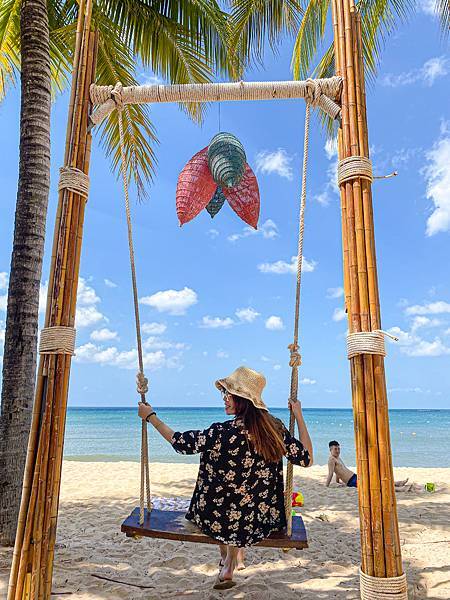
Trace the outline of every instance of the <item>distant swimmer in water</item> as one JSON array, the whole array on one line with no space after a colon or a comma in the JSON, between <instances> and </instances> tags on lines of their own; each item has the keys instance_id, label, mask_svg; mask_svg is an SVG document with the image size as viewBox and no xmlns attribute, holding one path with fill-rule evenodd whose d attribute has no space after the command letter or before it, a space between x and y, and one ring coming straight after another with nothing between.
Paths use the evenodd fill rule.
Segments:
<instances>
[{"instance_id":1,"label":"distant swimmer in water","mask_svg":"<svg viewBox=\"0 0 450 600\"><path fill-rule=\"evenodd\" d=\"M329 447L330 455L328 461L328 473L326 481L326 485L328 488L335 474L336 483L350 487L357 487L357 475L346 466L340 457L340 444L335 440L329 441ZM397 491L408 491L407 486L408 479L406 479L401 481L395 482L395 487Z\"/></svg>"}]
</instances>

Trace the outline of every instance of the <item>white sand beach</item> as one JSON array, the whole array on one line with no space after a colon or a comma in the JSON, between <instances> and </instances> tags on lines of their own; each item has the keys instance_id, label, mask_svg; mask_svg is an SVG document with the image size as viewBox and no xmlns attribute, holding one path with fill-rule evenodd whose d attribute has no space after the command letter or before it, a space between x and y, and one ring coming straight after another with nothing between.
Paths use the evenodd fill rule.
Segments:
<instances>
[{"instance_id":1,"label":"white sand beach","mask_svg":"<svg viewBox=\"0 0 450 600\"><path fill-rule=\"evenodd\" d=\"M305 505L302 512L309 536L308 550L285 552L278 550L256 548L248 550L247 569L237 574L238 585L229 592L215 592L212 587L217 570L218 549L214 546L145 539L128 539L120 531L120 523L138 503L139 464L130 462L107 463L65 462L64 467L53 590L55 598L66 597L76 600L155 599L187 596L194 599L242 598L255 600L301 598L312 600L337 598L350 600L358 598L359 530L357 515L357 493L356 489L323 486L327 467L315 466L306 470L296 468L296 489L301 489L305 497ZM416 490L397 494L400 529L404 566L408 576L410 600L450 598L450 468L400 468L395 470L396 479L408 478L418 486ZM197 469L196 465L159 463L152 466L152 491L155 496L170 498L181 497L188 499L193 488ZM0 553L0 598L6 597L8 571L12 550L1 548ZM426 482L435 482L437 489L435 494L417 490ZM94 577L96 575L124 583L118 583Z\"/></svg>"}]
</instances>

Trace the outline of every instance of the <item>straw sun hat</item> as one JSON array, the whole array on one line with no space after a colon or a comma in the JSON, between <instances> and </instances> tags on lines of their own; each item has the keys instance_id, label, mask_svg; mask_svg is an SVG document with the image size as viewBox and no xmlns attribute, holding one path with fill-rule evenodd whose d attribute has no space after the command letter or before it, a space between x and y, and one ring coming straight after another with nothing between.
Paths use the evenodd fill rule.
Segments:
<instances>
[{"instance_id":1,"label":"straw sun hat","mask_svg":"<svg viewBox=\"0 0 450 600\"><path fill-rule=\"evenodd\" d=\"M267 383L264 375L245 366L239 366L232 374L227 377L220 379L215 382L215 386L220 390L224 389L231 394L234 394L247 399L257 408L262 410L269 411L261 396L262 391Z\"/></svg>"}]
</instances>

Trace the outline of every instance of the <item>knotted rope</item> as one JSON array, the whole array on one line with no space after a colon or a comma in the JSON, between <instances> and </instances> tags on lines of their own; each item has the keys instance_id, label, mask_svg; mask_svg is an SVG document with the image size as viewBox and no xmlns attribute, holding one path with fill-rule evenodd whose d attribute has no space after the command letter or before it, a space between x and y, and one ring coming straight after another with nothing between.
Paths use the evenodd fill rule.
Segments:
<instances>
[{"instance_id":1,"label":"knotted rope","mask_svg":"<svg viewBox=\"0 0 450 600\"><path fill-rule=\"evenodd\" d=\"M298 246L297 261L296 284L296 293L294 317L294 326L293 343L289 345L290 355L289 364L291 368L290 402L294 403L298 401L298 369L301 364L301 357L298 344L299 332L300 299L303 253L304 229L306 197L307 171L308 160L310 112L311 103L307 100L306 105L304 139L301 192L299 218ZM293 464L288 460L287 469L285 491L285 507L287 523L287 535L292 535L292 503L293 481ZM295 418L291 409L289 423L289 433L294 436L295 424ZM317 93L314 87L313 94Z\"/></svg>"},{"instance_id":2,"label":"knotted rope","mask_svg":"<svg viewBox=\"0 0 450 600\"><path fill-rule=\"evenodd\" d=\"M321 79L301 81L256 82L218 83L135 86L120 87L120 93L118 86L102 86L90 85L90 96L92 103L96 108L91 117L91 122L95 125L100 123L117 107L129 104L172 102L210 102L219 101L304 98L312 105L321 109L333 119L337 118L341 111L339 104L342 85L342 77L333 77Z\"/></svg>"},{"instance_id":3,"label":"knotted rope","mask_svg":"<svg viewBox=\"0 0 450 600\"><path fill-rule=\"evenodd\" d=\"M386 356L385 342L384 338L387 336L396 341L398 341L398 337L380 329L369 332L355 332L347 335L347 350L348 358L350 359L357 355L372 354Z\"/></svg>"},{"instance_id":4,"label":"knotted rope","mask_svg":"<svg viewBox=\"0 0 450 600\"><path fill-rule=\"evenodd\" d=\"M356 178L363 178L373 182L372 164L369 158L362 156L352 156L339 161L338 164L337 175L338 185Z\"/></svg>"},{"instance_id":5,"label":"knotted rope","mask_svg":"<svg viewBox=\"0 0 450 600\"><path fill-rule=\"evenodd\" d=\"M89 185L90 183L89 176L79 169L74 167L66 166L60 168L60 176L58 184L58 192L62 191L63 189L67 189L87 199L89 194Z\"/></svg>"},{"instance_id":6,"label":"knotted rope","mask_svg":"<svg viewBox=\"0 0 450 600\"><path fill-rule=\"evenodd\" d=\"M361 600L408 600L407 583L406 574L396 577L383 578L379 577L373 577L366 574L360 569L360 584Z\"/></svg>"},{"instance_id":7,"label":"knotted rope","mask_svg":"<svg viewBox=\"0 0 450 600\"><path fill-rule=\"evenodd\" d=\"M54 326L41 329L39 348L39 354L44 355L59 355L74 355L75 345L76 331L73 327L63 326Z\"/></svg>"},{"instance_id":8,"label":"knotted rope","mask_svg":"<svg viewBox=\"0 0 450 600\"><path fill-rule=\"evenodd\" d=\"M115 100L117 109L120 142L121 160L121 170L123 183L129 250L129 254L132 283L135 320L139 373L137 375L137 390L142 402L146 403L145 395L148 391L148 381L144 374L144 367L140 321L137 283L133 237L131 214L129 202L129 197L128 180L126 166L126 159L122 112L123 108L122 95L122 86L119 82L111 91ZM144 516L145 496L147 501L147 508L149 512L152 510L148 450L148 441L147 422L142 419L141 440L141 473L140 496L140 524L144 523Z\"/></svg>"}]
</instances>

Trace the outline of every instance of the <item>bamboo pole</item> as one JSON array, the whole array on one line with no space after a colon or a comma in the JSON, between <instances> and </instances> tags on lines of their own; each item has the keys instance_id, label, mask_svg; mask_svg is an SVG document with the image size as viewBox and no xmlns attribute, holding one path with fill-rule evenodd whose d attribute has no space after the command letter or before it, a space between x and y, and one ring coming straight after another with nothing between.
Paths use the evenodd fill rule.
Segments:
<instances>
[{"instance_id":1,"label":"bamboo pole","mask_svg":"<svg viewBox=\"0 0 450 600\"><path fill-rule=\"evenodd\" d=\"M361 538L362 569L366 574L381 577L397 576L403 574L401 558L395 499L384 366L384 357L368 354L351 358L352 393L355 423L355 440L357 452L358 486ZM369 331L381 328L375 249L371 183L363 179L357 178L340 186L343 233L344 285L350 332ZM360 17L352 0L332 0L333 28L335 43L336 72L343 77L342 108L342 125L338 138L338 154L340 160L349 156L369 156L365 88L363 66Z\"/></svg>"},{"instance_id":2,"label":"bamboo pole","mask_svg":"<svg viewBox=\"0 0 450 600\"><path fill-rule=\"evenodd\" d=\"M27 457L18 527L8 590L8 600L46 600L50 599L54 548L55 544L61 473L66 412L71 357L66 355L44 356L40 359L32 424L27 453ZM50 279L45 322L46 326L62 325L73 326L75 317L77 288L83 229L85 199L76 193L62 190L59 195L52 254ZM94 79L97 39L91 28L92 0L81 0L77 28L64 164L80 168L86 173L89 169L90 147L90 136L88 132L89 88Z\"/></svg>"}]
</instances>

